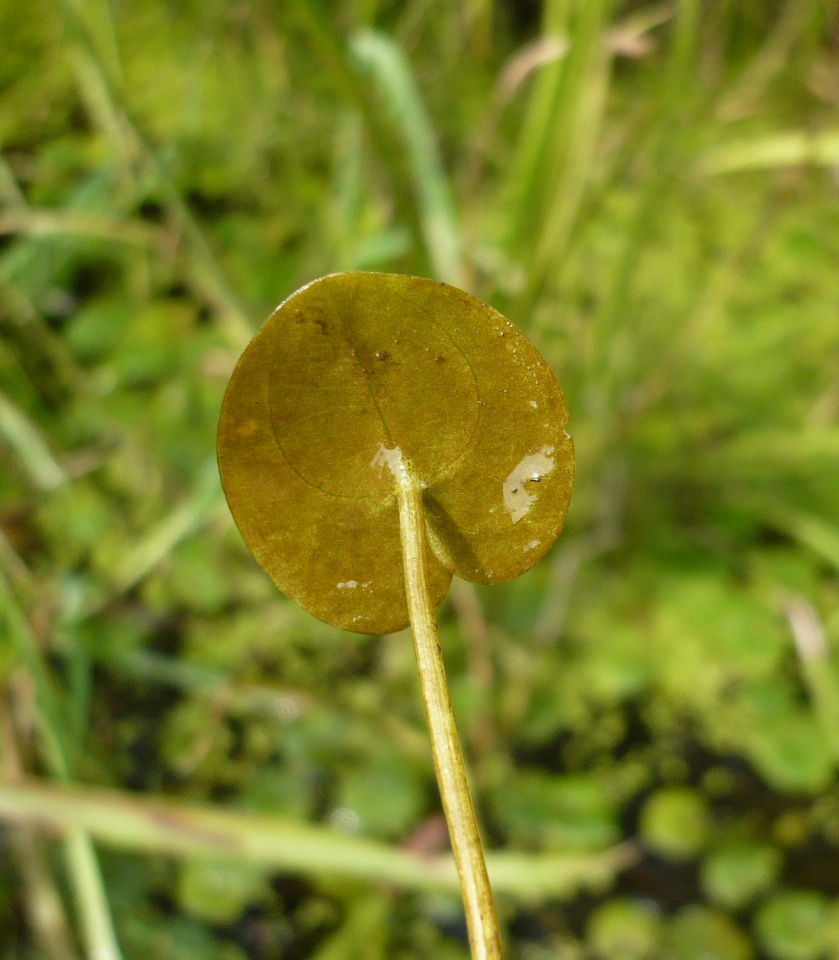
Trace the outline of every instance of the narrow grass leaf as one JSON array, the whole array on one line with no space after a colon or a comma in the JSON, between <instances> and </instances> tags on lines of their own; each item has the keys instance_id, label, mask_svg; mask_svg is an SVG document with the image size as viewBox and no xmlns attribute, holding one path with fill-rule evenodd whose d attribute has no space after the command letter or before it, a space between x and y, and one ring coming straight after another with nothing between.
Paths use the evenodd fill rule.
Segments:
<instances>
[{"instance_id":1,"label":"narrow grass leaf","mask_svg":"<svg viewBox=\"0 0 839 960\"><path fill-rule=\"evenodd\" d=\"M34 684L36 693L35 712L46 749L47 764L56 778L66 783L71 779L71 753L64 737L65 726L59 701L47 668L24 614L17 604L6 580L0 574L0 611L4 613L9 631ZM80 923L89 960L121 960L121 953L116 938L98 860L90 838L80 827L70 824L64 839L65 854L70 881L76 898Z\"/></svg>"},{"instance_id":2,"label":"narrow grass leaf","mask_svg":"<svg viewBox=\"0 0 839 960\"><path fill-rule=\"evenodd\" d=\"M415 81L403 52L396 42L383 34L372 31L362 31L351 40L351 50L358 64L370 72L381 92L393 119L399 128L407 151L420 210L424 241L437 278L456 285L462 283L463 271L460 240L454 203L440 160L432 128Z\"/></svg>"},{"instance_id":3,"label":"narrow grass leaf","mask_svg":"<svg viewBox=\"0 0 839 960\"><path fill-rule=\"evenodd\" d=\"M22 466L37 488L44 491L52 490L64 483L67 479L65 473L53 456L39 428L15 405L4 395L0 392L0 436L16 454Z\"/></svg>"},{"instance_id":4,"label":"narrow grass leaf","mask_svg":"<svg viewBox=\"0 0 839 960\"><path fill-rule=\"evenodd\" d=\"M454 861L448 856L421 857L380 842L326 828L268 816L204 806L174 803L158 797L137 798L131 794L31 782L23 784L0 781L0 816L17 822L35 819L63 829L73 826L90 832L97 840L122 849L210 859L220 858L261 866L268 869L363 880L374 884L393 883L405 889L434 892L457 892L458 884ZM631 848L617 847L595 854L548 854L488 853L486 862L494 886L500 893L535 902L571 897L581 890L602 888L633 860Z\"/></svg>"},{"instance_id":5,"label":"narrow grass leaf","mask_svg":"<svg viewBox=\"0 0 839 960\"><path fill-rule=\"evenodd\" d=\"M767 519L771 524L802 544L824 559L839 571L839 530L824 519L809 513L782 507L768 513Z\"/></svg>"},{"instance_id":6,"label":"narrow grass leaf","mask_svg":"<svg viewBox=\"0 0 839 960\"><path fill-rule=\"evenodd\" d=\"M717 146L706 153L699 160L698 168L700 173L713 176L743 171L781 169L793 166L812 166L835 167L839 162L839 131L829 130L818 133L808 133L804 131L788 131L768 136L739 140Z\"/></svg>"},{"instance_id":7,"label":"narrow grass leaf","mask_svg":"<svg viewBox=\"0 0 839 960\"><path fill-rule=\"evenodd\" d=\"M209 461L199 474L193 489L187 499L156 525L140 542L130 549L116 567L113 577L114 586L121 592L129 590L152 571L180 542L194 533L208 520L214 509L223 502L217 469L214 461Z\"/></svg>"}]
</instances>

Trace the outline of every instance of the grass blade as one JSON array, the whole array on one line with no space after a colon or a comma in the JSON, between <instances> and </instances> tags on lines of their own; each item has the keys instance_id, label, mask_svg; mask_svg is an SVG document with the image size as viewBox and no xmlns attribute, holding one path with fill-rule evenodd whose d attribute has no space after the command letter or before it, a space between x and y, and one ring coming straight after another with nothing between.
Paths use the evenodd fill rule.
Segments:
<instances>
[{"instance_id":1,"label":"grass blade","mask_svg":"<svg viewBox=\"0 0 839 960\"><path fill-rule=\"evenodd\" d=\"M507 188L507 249L524 267L523 289L512 312L514 321L528 324L543 288L565 254L585 198L598 143L611 75L612 56L605 34L613 0L598 0L585 4L549 3L544 12L542 43L569 47L566 56L544 66L536 79Z\"/></svg>"},{"instance_id":2,"label":"grass blade","mask_svg":"<svg viewBox=\"0 0 839 960\"><path fill-rule=\"evenodd\" d=\"M699 170L702 174L713 176L749 170L763 170L780 169L793 166L812 166L835 167L839 162L839 131L829 130L812 134L802 131L781 132L770 136L740 140L718 146L709 151L700 159Z\"/></svg>"},{"instance_id":3,"label":"grass blade","mask_svg":"<svg viewBox=\"0 0 839 960\"><path fill-rule=\"evenodd\" d=\"M833 750L835 756L839 761L839 686L831 663L823 624L814 606L802 597L793 596L786 603L785 610L802 668L802 672L814 710L820 721L825 735Z\"/></svg>"},{"instance_id":4,"label":"grass blade","mask_svg":"<svg viewBox=\"0 0 839 960\"><path fill-rule=\"evenodd\" d=\"M53 456L38 427L33 423L4 395L0 392L0 435L17 455L22 465L37 488L44 491L49 491L63 484L66 479L65 473Z\"/></svg>"},{"instance_id":5,"label":"grass blade","mask_svg":"<svg viewBox=\"0 0 839 960\"><path fill-rule=\"evenodd\" d=\"M62 782L69 782L71 776L70 753L62 732L65 728L58 699L48 671L23 613L19 608L4 577L0 576L0 614L4 615L8 631L34 683L36 694L34 710L46 748L45 755L52 774ZM89 960L121 960L121 952L116 937L96 854L89 836L77 826L71 825L64 838L65 857L69 876L77 902L79 920Z\"/></svg>"},{"instance_id":6,"label":"grass blade","mask_svg":"<svg viewBox=\"0 0 839 960\"><path fill-rule=\"evenodd\" d=\"M779 507L769 511L766 516L768 522L824 559L839 571L839 530L821 518L803 511L795 510L784 507Z\"/></svg>"},{"instance_id":7,"label":"grass blade","mask_svg":"<svg viewBox=\"0 0 839 960\"><path fill-rule=\"evenodd\" d=\"M163 560L181 541L197 531L208 518L215 507L223 501L215 460L207 464L199 476L190 496L159 523L135 546L128 552L117 566L113 580L120 592L127 591L141 580Z\"/></svg>"},{"instance_id":8,"label":"grass blade","mask_svg":"<svg viewBox=\"0 0 839 960\"><path fill-rule=\"evenodd\" d=\"M34 782L20 783L0 781L0 816L16 822L34 821L61 829L74 826L95 836L99 841L118 848L187 857L220 858L260 866L266 869L350 878L376 884L392 883L409 890L457 893L458 883L454 862L449 856L422 857L375 841L323 827L287 821L278 818L204 806L177 804L158 798L139 799L129 794ZM516 898L536 902L573 896L582 889L606 887L633 859L632 851L623 845L597 854L526 854L499 852L487 854L488 872L495 888Z\"/></svg>"},{"instance_id":9,"label":"grass blade","mask_svg":"<svg viewBox=\"0 0 839 960\"><path fill-rule=\"evenodd\" d=\"M456 285L462 283L463 271L460 240L454 204L440 160L431 125L407 61L400 47L386 35L372 31L363 31L352 38L351 49L355 60L372 75L384 98L388 109L402 136L409 161L420 214L424 241L436 278Z\"/></svg>"}]
</instances>

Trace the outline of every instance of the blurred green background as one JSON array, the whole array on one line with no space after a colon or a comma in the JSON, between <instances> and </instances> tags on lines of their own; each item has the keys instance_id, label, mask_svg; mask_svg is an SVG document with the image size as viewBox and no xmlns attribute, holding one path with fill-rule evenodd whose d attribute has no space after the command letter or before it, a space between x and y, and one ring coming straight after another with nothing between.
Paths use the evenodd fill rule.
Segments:
<instances>
[{"instance_id":1,"label":"blurred green background","mask_svg":"<svg viewBox=\"0 0 839 960\"><path fill-rule=\"evenodd\" d=\"M446 849L408 635L367 638L328 628L284 600L248 555L223 503L215 470L214 437L221 396L239 352L273 307L303 282L333 270L372 269L439 277L488 300L531 335L558 375L571 412L579 472L567 528L549 557L517 582L485 590L458 583L438 614L458 719L469 757L511 960L814 960L839 956L839 28L835 0L623 2L612 0L130 0L0 0L0 818L0 958L235 960L466 960L465 929Z\"/></svg>"}]
</instances>

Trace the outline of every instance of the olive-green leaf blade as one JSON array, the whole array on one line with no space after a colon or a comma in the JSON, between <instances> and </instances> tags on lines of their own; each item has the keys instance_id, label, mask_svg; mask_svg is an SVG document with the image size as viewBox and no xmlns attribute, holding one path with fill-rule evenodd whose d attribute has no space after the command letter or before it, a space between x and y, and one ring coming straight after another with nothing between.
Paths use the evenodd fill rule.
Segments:
<instances>
[{"instance_id":1,"label":"olive-green leaf blade","mask_svg":"<svg viewBox=\"0 0 839 960\"><path fill-rule=\"evenodd\" d=\"M551 371L524 335L489 306L446 284L402 275L347 273L323 277L293 294L271 316L240 358L225 396L219 428L218 449L221 479L234 519L257 560L285 594L322 620L363 633L389 632L407 625L395 483L387 464L387 452L397 449L423 485L430 534L429 577L435 604L445 596L453 572L479 582L500 582L527 570L550 547L565 520L573 475L573 448L564 428L568 412Z\"/></svg>"}]
</instances>

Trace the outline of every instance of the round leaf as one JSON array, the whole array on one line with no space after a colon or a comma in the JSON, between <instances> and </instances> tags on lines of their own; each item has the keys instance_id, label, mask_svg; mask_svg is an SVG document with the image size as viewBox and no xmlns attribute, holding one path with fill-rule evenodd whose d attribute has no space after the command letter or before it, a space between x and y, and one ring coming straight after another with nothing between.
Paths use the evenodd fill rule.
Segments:
<instances>
[{"instance_id":1,"label":"round leaf","mask_svg":"<svg viewBox=\"0 0 839 960\"><path fill-rule=\"evenodd\" d=\"M268 889L263 873L255 868L248 865L222 861L198 861L185 861L180 868L177 887L178 900L183 908L194 915L210 922L226 924L234 922L252 902L265 899Z\"/></svg>"},{"instance_id":2,"label":"round leaf","mask_svg":"<svg viewBox=\"0 0 839 960\"><path fill-rule=\"evenodd\" d=\"M742 908L776 881L781 867L781 852L774 847L748 843L738 843L725 846L711 853L702 865L701 880L703 889L710 898L723 906L733 909Z\"/></svg>"},{"instance_id":3,"label":"round leaf","mask_svg":"<svg viewBox=\"0 0 839 960\"><path fill-rule=\"evenodd\" d=\"M697 905L690 905L681 909L672 920L663 956L677 960L751 960L754 951L748 938L726 915L711 908Z\"/></svg>"},{"instance_id":4,"label":"round leaf","mask_svg":"<svg viewBox=\"0 0 839 960\"><path fill-rule=\"evenodd\" d=\"M705 844L709 831L709 821L707 805L702 796L689 788L673 787L659 790L646 801L641 814L641 833L646 843L660 855L675 860L688 859L697 854Z\"/></svg>"},{"instance_id":5,"label":"round leaf","mask_svg":"<svg viewBox=\"0 0 839 960\"><path fill-rule=\"evenodd\" d=\"M832 916L827 898L818 891L792 890L777 893L763 904L756 917L757 932L767 954L775 960L815 960L823 955L829 943Z\"/></svg>"},{"instance_id":6,"label":"round leaf","mask_svg":"<svg viewBox=\"0 0 839 960\"><path fill-rule=\"evenodd\" d=\"M498 583L520 575L544 555L559 533L567 513L574 470L573 444L565 431L567 409L553 373L527 338L495 310L456 288L434 281L400 275L346 272L322 278L297 291L275 311L243 353L224 396L217 449L222 483L235 520L253 554L283 593L324 621L363 633L390 632L407 626L396 487L386 460L395 448L423 485L429 544L429 582L435 604L445 596L452 574L480 583Z\"/></svg>"},{"instance_id":7,"label":"round leaf","mask_svg":"<svg viewBox=\"0 0 839 960\"><path fill-rule=\"evenodd\" d=\"M595 909L588 923L588 941L595 955L606 960L645 960L658 954L661 935L661 921L647 904L623 898L617 898L608 901Z\"/></svg>"}]
</instances>

